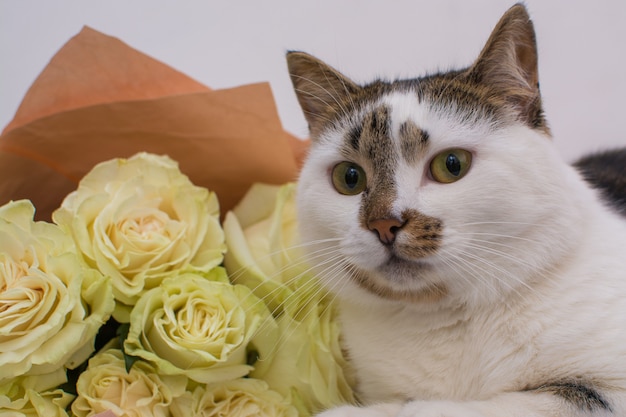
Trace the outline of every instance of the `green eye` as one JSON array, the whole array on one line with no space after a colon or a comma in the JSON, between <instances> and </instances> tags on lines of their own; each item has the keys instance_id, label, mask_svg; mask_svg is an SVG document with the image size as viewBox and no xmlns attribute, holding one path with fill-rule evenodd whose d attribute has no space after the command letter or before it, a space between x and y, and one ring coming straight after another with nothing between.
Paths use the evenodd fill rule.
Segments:
<instances>
[{"instance_id":1,"label":"green eye","mask_svg":"<svg viewBox=\"0 0 626 417\"><path fill-rule=\"evenodd\" d=\"M430 168L430 172L434 180L441 183L452 183L462 178L468 171L471 164L472 156L470 152L462 149L450 149L439 154L431 161Z\"/></svg>"},{"instance_id":2,"label":"green eye","mask_svg":"<svg viewBox=\"0 0 626 417\"><path fill-rule=\"evenodd\" d=\"M346 195L357 195L366 189L366 176L364 170L359 166L350 162L341 162L334 167L332 171L332 182L336 190L340 193Z\"/></svg>"}]
</instances>

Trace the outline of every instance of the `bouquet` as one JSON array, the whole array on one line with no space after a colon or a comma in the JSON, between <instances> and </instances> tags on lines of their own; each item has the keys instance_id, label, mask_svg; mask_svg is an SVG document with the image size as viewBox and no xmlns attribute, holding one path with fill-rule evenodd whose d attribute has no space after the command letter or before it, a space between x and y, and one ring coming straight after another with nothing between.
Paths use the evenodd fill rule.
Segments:
<instances>
[{"instance_id":1,"label":"bouquet","mask_svg":"<svg viewBox=\"0 0 626 417\"><path fill-rule=\"evenodd\" d=\"M0 208L0 253L3 268L0 299L0 361L3 371L0 381L0 407L29 415L65 415L69 403L74 416L90 416L110 410L116 415L159 416L306 416L321 408L353 400L339 343L339 329L332 300L316 281L298 250L294 201L295 185L254 185L239 205L227 214L222 228L217 196L205 188L195 186L170 157L140 153L128 159L116 159L97 164L52 215L54 223L33 220L35 210L30 200L11 201ZM103 329L116 335L97 344ZM68 374L78 378L68 385Z\"/></svg>"},{"instance_id":2,"label":"bouquet","mask_svg":"<svg viewBox=\"0 0 626 417\"><path fill-rule=\"evenodd\" d=\"M249 148L226 164L219 155L234 146L223 125L219 135L205 133L203 146L211 148L208 154L200 153L194 132L168 127L168 144L157 140L162 130L148 134L159 122L144 120L135 142L103 142L85 158L59 153L59 145L41 148L37 134L62 123L58 119L82 120L87 111L93 121L110 114L139 116L153 113L155 102L169 111L189 100L196 105L199 95L217 94L232 105L233 97L211 91L174 74L191 93L142 100L100 102L48 115L49 109L27 104L34 119L20 112L0 139L0 159L4 170L29 168L29 174L6 177L0 196L11 196L0 209L0 416L307 416L325 407L354 401L350 377L339 343L340 331L332 298L318 283L298 246L295 207L295 184L286 180L297 165L298 145L290 146L281 130L262 123L262 135L282 137L290 158L287 164L270 163L278 172L232 179L231 172L242 172L237 162L255 160ZM93 37L124 51L126 60L133 56L118 42L88 30L84 33L93 49ZM83 128L80 124L64 130L61 140L80 144L89 138L77 139ZM253 179L274 178L274 184L254 183ZM183 140L172 143L171 130L178 131ZM66 162L57 170L50 160ZM255 136L254 128L243 132ZM110 156L111 151L128 155ZM110 118L101 123L111 127ZM253 173L260 167L252 162Z\"/></svg>"}]
</instances>

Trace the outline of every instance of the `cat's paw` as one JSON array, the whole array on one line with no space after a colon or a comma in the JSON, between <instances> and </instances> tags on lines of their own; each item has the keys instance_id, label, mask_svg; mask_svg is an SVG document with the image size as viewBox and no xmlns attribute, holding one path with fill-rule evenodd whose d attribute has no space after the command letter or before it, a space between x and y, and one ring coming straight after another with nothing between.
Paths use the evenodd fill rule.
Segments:
<instances>
[{"instance_id":1,"label":"cat's paw","mask_svg":"<svg viewBox=\"0 0 626 417\"><path fill-rule=\"evenodd\" d=\"M399 404L387 403L389 404L380 404L367 407L343 406L331 409L315 416L318 417L396 417L403 407Z\"/></svg>"}]
</instances>

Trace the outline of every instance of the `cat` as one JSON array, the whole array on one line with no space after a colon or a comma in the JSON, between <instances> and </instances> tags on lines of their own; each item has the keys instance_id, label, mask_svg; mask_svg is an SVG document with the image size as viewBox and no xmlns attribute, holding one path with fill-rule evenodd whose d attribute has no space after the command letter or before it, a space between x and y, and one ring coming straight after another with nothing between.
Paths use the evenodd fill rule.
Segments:
<instances>
[{"instance_id":1,"label":"cat","mask_svg":"<svg viewBox=\"0 0 626 417\"><path fill-rule=\"evenodd\" d=\"M287 52L288 67L296 95L308 123L312 143L298 180L297 206L301 240L320 279L338 301L344 346L355 378L359 405L344 405L321 412L322 417L505 417L626 416L626 219L606 201L612 187L599 185L601 176L586 175L563 161L555 148L543 109L539 88L535 31L524 4L516 4L503 15L474 63L466 69L437 73L415 79L390 81L378 80L362 86L316 58L299 51ZM579 163L579 170L591 172L597 158Z\"/></svg>"}]
</instances>

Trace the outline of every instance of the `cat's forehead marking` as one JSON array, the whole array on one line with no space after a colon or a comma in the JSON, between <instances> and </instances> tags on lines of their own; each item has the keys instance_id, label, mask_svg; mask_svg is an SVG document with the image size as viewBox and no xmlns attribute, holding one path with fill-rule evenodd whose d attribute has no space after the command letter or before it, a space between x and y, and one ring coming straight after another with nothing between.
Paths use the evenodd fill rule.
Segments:
<instances>
[{"instance_id":1,"label":"cat's forehead marking","mask_svg":"<svg viewBox=\"0 0 626 417\"><path fill-rule=\"evenodd\" d=\"M419 127L411 120L407 120L400 125L398 132L398 137L402 156L407 162L412 163L416 161L418 156L424 152L429 139L429 136L427 132Z\"/></svg>"},{"instance_id":2,"label":"cat's forehead marking","mask_svg":"<svg viewBox=\"0 0 626 417\"><path fill-rule=\"evenodd\" d=\"M391 192L395 187L394 175L396 163L397 163L390 131L389 109L385 106L380 106L373 109L364 116L362 124L361 134L359 142L359 151L364 158L369 161L373 170L371 178L369 178L369 188L379 190L389 190L385 193ZM394 198L390 194L388 198Z\"/></svg>"},{"instance_id":3,"label":"cat's forehead marking","mask_svg":"<svg viewBox=\"0 0 626 417\"><path fill-rule=\"evenodd\" d=\"M359 117L352 127L348 128L344 134L341 150L342 154L348 159L354 158L355 154L360 159L367 160L372 167L377 170L387 170L391 168L396 161L396 157L393 151L394 145L391 132L390 111L388 107L384 105L378 105L370 108Z\"/></svg>"},{"instance_id":4,"label":"cat's forehead marking","mask_svg":"<svg viewBox=\"0 0 626 417\"><path fill-rule=\"evenodd\" d=\"M384 142L388 141L390 134L390 127L389 108L384 105L377 105L364 112L362 116L358 119L352 127L348 129L344 136L345 144L351 150L362 153L365 152L365 156L370 157L372 156L367 154Z\"/></svg>"},{"instance_id":5,"label":"cat's forehead marking","mask_svg":"<svg viewBox=\"0 0 626 417\"><path fill-rule=\"evenodd\" d=\"M390 121L390 112L387 106L380 106L367 113L363 119L361 130L360 144L359 149L371 160L376 164L377 162L383 164L387 159L389 155L389 150L391 146Z\"/></svg>"},{"instance_id":6,"label":"cat's forehead marking","mask_svg":"<svg viewBox=\"0 0 626 417\"><path fill-rule=\"evenodd\" d=\"M429 134L421 125L426 110L420 102L416 92L402 92L396 91L385 95L370 103L362 114L353 120L353 125L344 133L344 144L352 151L358 152L369 158L374 158L371 153L374 149L384 151L388 154L398 151L409 162L414 161L419 153L423 151L428 142Z\"/></svg>"}]
</instances>

